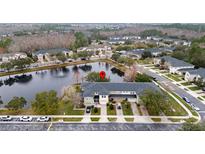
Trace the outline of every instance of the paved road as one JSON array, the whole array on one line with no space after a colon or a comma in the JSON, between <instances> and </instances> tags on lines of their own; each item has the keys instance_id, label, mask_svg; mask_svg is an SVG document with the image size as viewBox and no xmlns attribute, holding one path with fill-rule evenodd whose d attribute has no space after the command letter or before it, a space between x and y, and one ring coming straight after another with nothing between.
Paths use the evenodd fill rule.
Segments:
<instances>
[{"instance_id":1,"label":"paved road","mask_svg":"<svg viewBox=\"0 0 205 154\"><path fill-rule=\"evenodd\" d=\"M173 131L177 130L182 126L178 124L153 124L133 123L94 123L90 124L86 123L54 123L50 126L50 123L5 123L1 123L0 126L0 131L47 131L49 127L49 130L52 131Z\"/></svg>"},{"instance_id":2,"label":"paved road","mask_svg":"<svg viewBox=\"0 0 205 154\"><path fill-rule=\"evenodd\" d=\"M186 97L195 105L200 108L201 111L199 112L203 120L204 118L205 120L205 104L204 104L201 102L196 98L191 95L184 90L179 88L178 86L173 83L168 79L164 77L159 75L156 73L152 72L148 69L146 69L142 66L138 66L138 70L145 73L146 74L155 78L156 78L157 81L165 85L174 92L181 96L182 97Z\"/></svg>"}]
</instances>

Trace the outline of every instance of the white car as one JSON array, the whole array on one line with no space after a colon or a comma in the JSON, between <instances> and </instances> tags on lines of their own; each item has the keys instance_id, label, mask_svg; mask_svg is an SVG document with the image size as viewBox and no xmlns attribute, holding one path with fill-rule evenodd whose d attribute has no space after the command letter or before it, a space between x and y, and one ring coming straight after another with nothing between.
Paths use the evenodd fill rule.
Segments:
<instances>
[{"instance_id":1,"label":"white car","mask_svg":"<svg viewBox=\"0 0 205 154\"><path fill-rule=\"evenodd\" d=\"M197 107L193 104L191 104L191 106L194 110L199 111L200 111L200 108Z\"/></svg>"},{"instance_id":2,"label":"white car","mask_svg":"<svg viewBox=\"0 0 205 154\"><path fill-rule=\"evenodd\" d=\"M0 119L2 121L11 121L12 120L11 116L1 116Z\"/></svg>"},{"instance_id":3,"label":"white car","mask_svg":"<svg viewBox=\"0 0 205 154\"><path fill-rule=\"evenodd\" d=\"M38 117L37 120L37 122L48 122L50 119L50 117L44 116L40 117Z\"/></svg>"},{"instance_id":4,"label":"white car","mask_svg":"<svg viewBox=\"0 0 205 154\"><path fill-rule=\"evenodd\" d=\"M32 121L32 117L26 116L22 116L21 118L20 116L20 121L24 122L28 122Z\"/></svg>"}]
</instances>

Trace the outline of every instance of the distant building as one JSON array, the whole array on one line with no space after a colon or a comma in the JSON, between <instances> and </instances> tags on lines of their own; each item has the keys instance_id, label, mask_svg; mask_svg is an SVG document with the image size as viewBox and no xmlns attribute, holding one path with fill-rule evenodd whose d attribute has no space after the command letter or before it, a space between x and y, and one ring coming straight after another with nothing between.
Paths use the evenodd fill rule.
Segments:
<instances>
[{"instance_id":1,"label":"distant building","mask_svg":"<svg viewBox=\"0 0 205 154\"><path fill-rule=\"evenodd\" d=\"M156 58L154 59L154 63L157 64L161 65L160 64L162 59L164 59L166 64L168 67L170 73L179 73L177 72L181 69L185 69L194 68L194 65L191 64L175 58L168 56L162 56L164 57Z\"/></svg>"},{"instance_id":2,"label":"distant building","mask_svg":"<svg viewBox=\"0 0 205 154\"><path fill-rule=\"evenodd\" d=\"M5 62L9 62L10 60L14 60L22 58L26 58L28 56L24 53L10 53L6 54L0 54L0 61L1 63Z\"/></svg>"},{"instance_id":3,"label":"distant building","mask_svg":"<svg viewBox=\"0 0 205 154\"><path fill-rule=\"evenodd\" d=\"M205 82L205 68L201 68L197 69L191 70L186 71L185 76L185 80L190 82L199 80L200 78L204 80L202 81Z\"/></svg>"}]
</instances>

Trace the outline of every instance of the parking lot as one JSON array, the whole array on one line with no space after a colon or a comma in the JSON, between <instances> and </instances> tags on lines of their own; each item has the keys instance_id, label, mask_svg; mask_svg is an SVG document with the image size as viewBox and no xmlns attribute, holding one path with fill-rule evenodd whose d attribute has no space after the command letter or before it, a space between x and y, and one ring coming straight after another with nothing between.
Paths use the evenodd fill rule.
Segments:
<instances>
[{"instance_id":1,"label":"parking lot","mask_svg":"<svg viewBox=\"0 0 205 154\"><path fill-rule=\"evenodd\" d=\"M25 122L27 123L1 123L0 126L0 131L48 131L46 130L53 131L173 131L178 130L181 126L182 125L174 124L153 124L133 123L51 123L29 123Z\"/></svg>"}]
</instances>

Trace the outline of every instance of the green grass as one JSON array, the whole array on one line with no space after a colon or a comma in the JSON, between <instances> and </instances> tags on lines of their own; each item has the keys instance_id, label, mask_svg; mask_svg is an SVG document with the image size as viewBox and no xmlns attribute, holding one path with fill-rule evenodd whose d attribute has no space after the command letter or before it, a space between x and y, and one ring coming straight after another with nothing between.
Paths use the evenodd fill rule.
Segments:
<instances>
[{"instance_id":1,"label":"green grass","mask_svg":"<svg viewBox=\"0 0 205 154\"><path fill-rule=\"evenodd\" d=\"M161 118L151 118L152 121L157 122L161 122Z\"/></svg>"},{"instance_id":2,"label":"green grass","mask_svg":"<svg viewBox=\"0 0 205 154\"><path fill-rule=\"evenodd\" d=\"M59 114L61 115L65 115L63 114L68 115L83 115L84 114L84 110L74 110L74 106L72 102L68 101L64 102L65 101L61 101L59 104Z\"/></svg>"},{"instance_id":3,"label":"green grass","mask_svg":"<svg viewBox=\"0 0 205 154\"><path fill-rule=\"evenodd\" d=\"M187 88L193 91L201 90L201 88L197 86L193 87L191 87Z\"/></svg>"},{"instance_id":4,"label":"green grass","mask_svg":"<svg viewBox=\"0 0 205 154\"><path fill-rule=\"evenodd\" d=\"M116 115L116 110L115 105L112 111L109 107L108 105L107 108L107 115Z\"/></svg>"},{"instance_id":5,"label":"green grass","mask_svg":"<svg viewBox=\"0 0 205 154\"><path fill-rule=\"evenodd\" d=\"M131 104L128 102L124 102L122 103L121 103L124 116L125 115L133 115L132 108L131 109ZM126 106L126 104L127 104L127 105Z\"/></svg>"},{"instance_id":6,"label":"green grass","mask_svg":"<svg viewBox=\"0 0 205 154\"><path fill-rule=\"evenodd\" d=\"M111 122L114 122L118 119L116 118L109 118L107 119Z\"/></svg>"},{"instance_id":7,"label":"green grass","mask_svg":"<svg viewBox=\"0 0 205 154\"><path fill-rule=\"evenodd\" d=\"M171 74L167 74L164 76L170 77L168 78L174 79L172 80L179 82L177 81L182 81L179 76Z\"/></svg>"},{"instance_id":8,"label":"green grass","mask_svg":"<svg viewBox=\"0 0 205 154\"><path fill-rule=\"evenodd\" d=\"M73 122L71 121L75 122L73 121L78 122L82 121L83 118L63 118L63 121L67 122L65 121L70 122L70 121Z\"/></svg>"},{"instance_id":9,"label":"green grass","mask_svg":"<svg viewBox=\"0 0 205 154\"><path fill-rule=\"evenodd\" d=\"M94 107L91 111L91 115L100 115L101 113L101 108L96 108L98 109L97 112L94 112Z\"/></svg>"},{"instance_id":10,"label":"green grass","mask_svg":"<svg viewBox=\"0 0 205 154\"><path fill-rule=\"evenodd\" d=\"M171 96L167 94L168 97L169 109L168 109L164 111L163 111L166 116L186 116L188 114L182 106Z\"/></svg>"},{"instance_id":11,"label":"green grass","mask_svg":"<svg viewBox=\"0 0 205 154\"><path fill-rule=\"evenodd\" d=\"M186 121L188 123L192 123L197 121L198 120L194 118L191 118L183 120Z\"/></svg>"},{"instance_id":12,"label":"green grass","mask_svg":"<svg viewBox=\"0 0 205 154\"><path fill-rule=\"evenodd\" d=\"M186 102L180 97L176 94L174 93L172 93L175 97L187 107L194 116L198 116L197 112L191 108L192 107L188 104L186 103L188 102Z\"/></svg>"},{"instance_id":13,"label":"green grass","mask_svg":"<svg viewBox=\"0 0 205 154\"><path fill-rule=\"evenodd\" d=\"M186 86L193 85L189 82L183 82L185 83L181 83L181 85Z\"/></svg>"},{"instance_id":14,"label":"green grass","mask_svg":"<svg viewBox=\"0 0 205 154\"><path fill-rule=\"evenodd\" d=\"M167 119L173 122L180 122L181 120L182 119L177 119L169 118Z\"/></svg>"},{"instance_id":15,"label":"green grass","mask_svg":"<svg viewBox=\"0 0 205 154\"><path fill-rule=\"evenodd\" d=\"M204 99L201 97L197 97L198 99L203 101Z\"/></svg>"},{"instance_id":16,"label":"green grass","mask_svg":"<svg viewBox=\"0 0 205 154\"><path fill-rule=\"evenodd\" d=\"M134 118L126 118L124 119L128 122L133 122L134 120Z\"/></svg>"},{"instance_id":17,"label":"green grass","mask_svg":"<svg viewBox=\"0 0 205 154\"><path fill-rule=\"evenodd\" d=\"M205 100L205 96L201 96L204 98Z\"/></svg>"},{"instance_id":18,"label":"green grass","mask_svg":"<svg viewBox=\"0 0 205 154\"><path fill-rule=\"evenodd\" d=\"M91 121L99 121L100 118L93 118L92 116Z\"/></svg>"}]
</instances>

